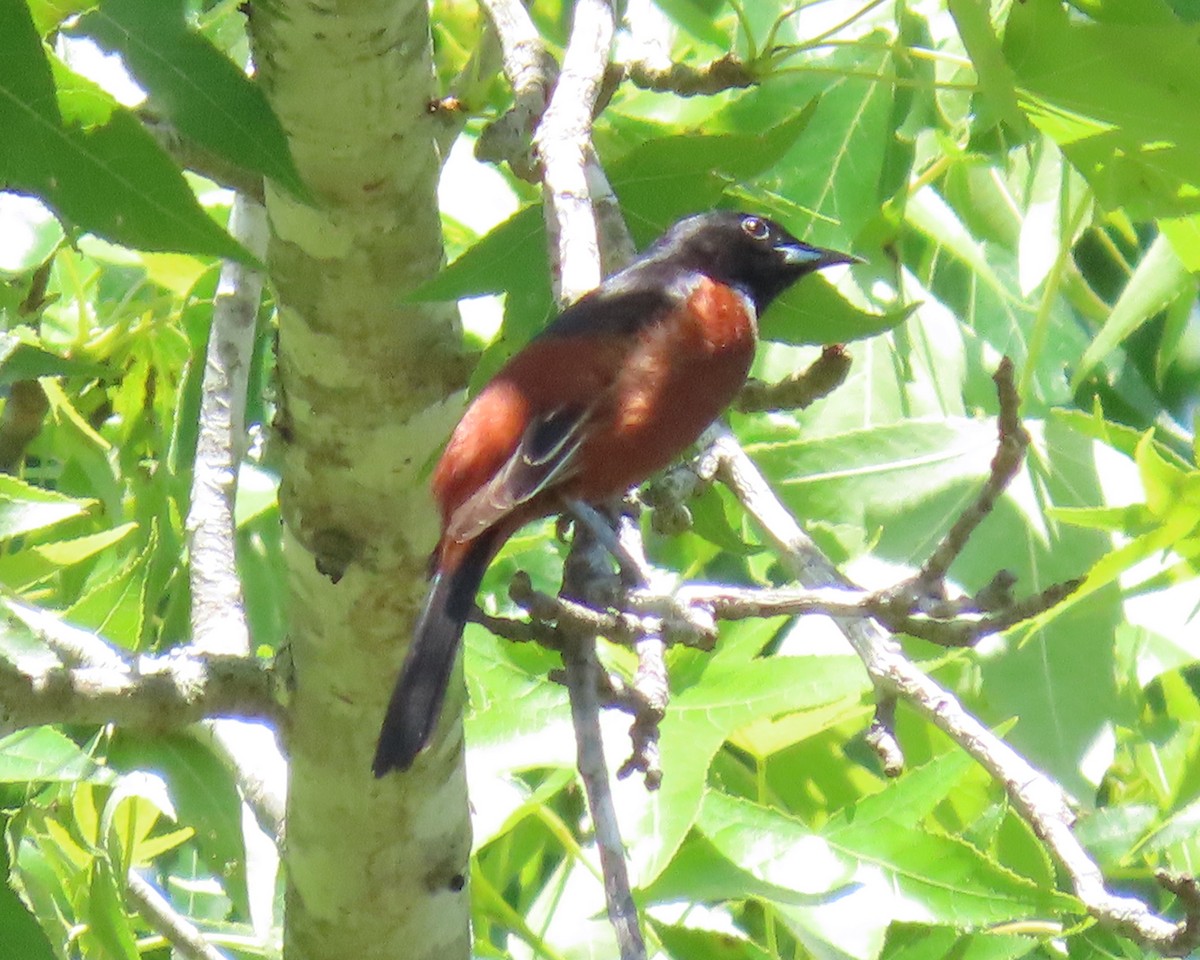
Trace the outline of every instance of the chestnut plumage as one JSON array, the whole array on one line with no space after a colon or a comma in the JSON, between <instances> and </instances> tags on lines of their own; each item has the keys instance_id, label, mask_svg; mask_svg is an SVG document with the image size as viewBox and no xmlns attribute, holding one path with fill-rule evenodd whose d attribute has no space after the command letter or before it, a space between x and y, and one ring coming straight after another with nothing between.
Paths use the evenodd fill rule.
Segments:
<instances>
[{"instance_id":1,"label":"chestnut plumage","mask_svg":"<svg viewBox=\"0 0 1200 960\"><path fill-rule=\"evenodd\" d=\"M430 587L381 730L373 766L376 776L409 767L429 740L438 721L462 632L486 567L507 538L529 521L558 512L567 498L597 503L621 494L676 459L727 406L744 382L754 355L758 317L791 283L824 266L855 261L850 255L806 245L766 218L731 212L712 212L681 220L633 262L565 310L508 362L474 399L453 432L432 477L432 490L441 512L442 534L434 552Z\"/></svg>"}]
</instances>

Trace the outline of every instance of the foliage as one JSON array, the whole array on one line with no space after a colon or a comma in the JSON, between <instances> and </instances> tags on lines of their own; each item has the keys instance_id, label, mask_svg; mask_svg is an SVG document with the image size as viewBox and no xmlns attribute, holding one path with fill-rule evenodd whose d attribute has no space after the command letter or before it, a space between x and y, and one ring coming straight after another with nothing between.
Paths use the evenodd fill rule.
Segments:
<instances>
[{"instance_id":1,"label":"foliage","mask_svg":"<svg viewBox=\"0 0 1200 960\"><path fill-rule=\"evenodd\" d=\"M815 357L814 343L852 340L853 370L845 386L806 411L735 416L733 426L771 482L833 557L861 583L885 585L922 560L985 475L995 442L991 372L1003 354L1016 360L1033 451L1023 472L951 572L971 592L1005 567L1031 592L1076 575L1088 580L1071 601L977 650L946 653L912 641L909 652L1080 801L1080 834L1113 883L1169 913L1173 904L1151 881L1157 867L1195 873L1200 862L1200 644L1197 633L1200 480L1193 430L1200 362L1200 147L1195 119L1200 21L1185 0L979 2L811 3L787 18L778 3L662 0L676 60L701 64L735 49L761 78L754 88L689 99L622 86L597 121L596 144L639 244L682 214L720 204L767 212L813 242L855 251L869 262L829 282L807 281L766 317L755 375L777 379ZM185 530L203 356L219 255L247 257L223 230L230 195L177 166L128 109L84 75L88 39L119 53L156 110L215 154L304 195L277 124L241 70L249 54L236 5L0 0L0 181L57 212L0 195L3 435L10 433L32 384L41 427L0 478L0 600L7 609L0 650L8 658L44 655L47 632L83 629L128 652L165 650L189 638ZM889 783L860 738L872 707L862 668L822 623L769 621L724 624L716 652L671 651L672 705L662 729L663 789L650 795L634 780L616 785L625 838L653 944L669 958L1136 956L1133 947L1088 921L1057 868L987 775L902 709L898 727L911 769ZM15 732L0 742L0 782L11 887L0 890L0 957L167 956L167 947L124 902L129 870L154 878L181 912L238 957L271 953L275 873L253 863L235 786L206 746L181 733L164 739L72 725ZM553 655L470 628L467 639L469 769L475 806L474 925L478 954L565 957L611 953L578 784L564 693L543 679ZM476 383L536 330L551 309L540 209L528 184L480 172L456 152L444 174L450 267L415 297L454 298L505 293L503 318L473 310L468 332L483 348ZM749 584L785 582L761 536L722 490L693 501L690 533L646 536L656 562L689 578ZM266 654L282 644L280 533L269 442L242 466L237 540L255 645ZM517 568L552 590L562 554L545 525L515 537L487 576L481 605L512 614L504 588ZM473 4L435 0L435 39L441 87L467 67L485 27ZM248 419L260 436L270 419L271 303L265 303ZM466 141L508 105L503 85L475 78ZM563 45L569 16L555 0L532 6L550 44ZM626 749L621 717L607 718L610 759ZM604 662L628 672L630 651L605 645Z\"/></svg>"}]
</instances>

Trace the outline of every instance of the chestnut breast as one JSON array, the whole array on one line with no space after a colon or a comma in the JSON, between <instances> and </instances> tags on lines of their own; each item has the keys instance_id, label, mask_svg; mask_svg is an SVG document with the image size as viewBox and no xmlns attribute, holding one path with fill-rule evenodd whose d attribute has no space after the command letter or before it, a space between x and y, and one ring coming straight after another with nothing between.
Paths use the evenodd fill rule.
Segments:
<instances>
[{"instance_id":1,"label":"chestnut breast","mask_svg":"<svg viewBox=\"0 0 1200 960\"><path fill-rule=\"evenodd\" d=\"M674 461L729 404L744 383L754 356L757 328L756 313L749 299L734 289L699 275L690 284L686 299L661 320L643 328L622 365L593 435L581 453L584 461L578 476L567 485L571 494L588 500L616 495Z\"/></svg>"}]
</instances>

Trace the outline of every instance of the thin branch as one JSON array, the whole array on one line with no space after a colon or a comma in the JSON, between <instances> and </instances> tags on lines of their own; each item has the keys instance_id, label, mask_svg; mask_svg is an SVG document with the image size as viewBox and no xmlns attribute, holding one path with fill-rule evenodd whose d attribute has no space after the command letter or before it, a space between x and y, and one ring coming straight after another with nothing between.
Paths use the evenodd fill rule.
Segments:
<instances>
[{"instance_id":1,"label":"thin branch","mask_svg":"<svg viewBox=\"0 0 1200 960\"><path fill-rule=\"evenodd\" d=\"M264 182L262 176L239 166L198 144L185 136L169 121L147 109L137 111L144 127L163 149L181 166L258 203L262 203L264 199Z\"/></svg>"},{"instance_id":2,"label":"thin branch","mask_svg":"<svg viewBox=\"0 0 1200 960\"><path fill-rule=\"evenodd\" d=\"M669 92L681 96L711 95L730 90L750 87L758 82L758 78L749 66L732 54L728 54L702 66L678 63L663 64L642 60L629 61L615 66L621 79L627 79L640 88L661 92Z\"/></svg>"},{"instance_id":3,"label":"thin branch","mask_svg":"<svg viewBox=\"0 0 1200 960\"><path fill-rule=\"evenodd\" d=\"M480 0L500 41L504 71L514 93L514 105L503 117L489 125L478 138L475 150L478 160L494 162L507 161L516 175L531 182L539 182L540 166L532 153L532 135L544 113L558 73L557 65L546 50L541 37L524 6L517 0Z\"/></svg>"},{"instance_id":4,"label":"thin branch","mask_svg":"<svg viewBox=\"0 0 1200 960\"><path fill-rule=\"evenodd\" d=\"M999 440L997 451L991 464L990 475L973 504L961 514L928 558L912 582L921 593L929 593L934 586L943 582L947 572L981 522L993 509L996 502L1020 469L1031 438L1019 418L1019 398L1013 376L1012 360L1005 356L992 377L997 387L999 402L998 428Z\"/></svg>"},{"instance_id":5,"label":"thin branch","mask_svg":"<svg viewBox=\"0 0 1200 960\"><path fill-rule=\"evenodd\" d=\"M844 382L853 360L842 345L830 345L823 348L821 356L808 367L776 383L770 384L751 379L747 382L734 401L734 409L744 413L783 410L801 410L831 393Z\"/></svg>"},{"instance_id":6,"label":"thin branch","mask_svg":"<svg viewBox=\"0 0 1200 960\"><path fill-rule=\"evenodd\" d=\"M669 683L665 655L667 643L664 633L664 623L660 618L643 621L653 626L634 643L638 664L632 684L633 700L637 705L630 731L632 746L631 754L617 770L617 778L624 778L636 771L642 771L647 789L659 789L663 776L659 751L660 725L669 702ZM632 558L640 574L633 585L649 588L655 579L655 573L646 556L640 528L634 516L624 511L618 521L618 542L623 552Z\"/></svg>"},{"instance_id":7,"label":"thin branch","mask_svg":"<svg viewBox=\"0 0 1200 960\"><path fill-rule=\"evenodd\" d=\"M610 0L580 0L575 4L572 30L557 85L534 136L534 144L543 165L544 210L551 247L552 278L559 301L570 303L600 284L601 272L597 226L591 202L587 172L592 117L608 63L614 31L614 13Z\"/></svg>"},{"instance_id":8,"label":"thin branch","mask_svg":"<svg viewBox=\"0 0 1200 960\"><path fill-rule=\"evenodd\" d=\"M174 952L188 960L228 960L228 956L206 941L201 931L185 917L176 911L165 897L151 884L131 869L127 876L127 892L135 908L149 926L165 938L171 945Z\"/></svg>"},{"instance_id":9,"label":"thin branch","mask_svg":"<svg viewBox=\"0 0 1200 960\"><path fill-rule=\"evenodd\" d=\"M250 636L244 613L241 586L236 570L234 505L238 471L245 446L245 399L256 332L256 324L263 279L257 271L232 261L225 261L220 276L206 355L190 508L187 520L190 561L192 650L206 654L249 655ZM259 257L264 253L268 234L264 207L238 196L231 215L230 232Z\"/></svg>"},{"instance_id":10,"label":"thin branch","mask_svg":"<svg viewBox=\"0 0 1200 960\"><path fill-rule=\"evenodd\" d=\"M614 928L622 960L645 960L646 954L631 890L623 845L616 816L599 722L600 704L599 694L602 672L596 656L594 633L560 624L559 633L577 745L577 763L594 825L610 922ZM577 525L564 572L563 598L587 601L592 584L603 581L609 554L586 525Z\"/></svg>"},{"instance_id":11,"label":"thin branch","mask_svg":"<svg viewBox=\"0 0 1200 960\"><path fill-rule=\"evenodd\" d=\"M0 659L0 721L12 728L59 722L91 724L113 723L155 731L174 730L210 717L221 716L277 720L278 709L271 675L258 661L240 657L192 658L174 653L159 657L141 657L133 667L105 666L68 667L44 657L27 657L16 663Z\"/></svg>"},{"instance_id":12,"label":"thin branch","mask_svg":"<svg viewBox=\"0 0 1200 960\"><path fill-rule=\"evenodd\" d=\"M245 404L256 333L263 278L257 271L227 260L221 270L206 357L191 500L187 523L189 537L192 640L189 649L201 654L224 654L252 658L251 642L236 559L234 507L238 473L245 447ZM276 742L274 729L236 720L219 719L206 722L208 740L236 778L243 795L265 832L278 839L282 834L285 805L286 764ZM268 231L265 211L260 204L239 195L234 202L229 232L260 259L265 258Z\"/></svg>"},{"instance_id":13,"label":"thin branch","mask_svg":"<svg viewBox=\"0 0 1200 960\"><path fill-rule=\"evenodd\" d=\"M928 677L903 655L894 639L870 620L836 620L863 662L883 701L903 698L918 714L948 735L1002 784L1012 803L1070 875L1075 893L1092 916L1143 946L1167 956L1182 956L1200 944L1200 912L1189 910L1187 921L1178 924L1153 913L1142 900L1112 894L1105 886L1102 872L1072 832L1074 818L1068 796L1056 782L1042 773L966 711L955 697ZM735 493L769 537L782 560L803 584L824 586L844 580L788 512L726 428L712 430L711 454L717 476Z\"/></svg>"},{"instance_id":14,"label":"thin branch","mask_svg":"<svg viewBox=\"0 0 1200 960\"><path fill-rule=\"evenodd\" d=\"M560 302L572 302L600 284L602 267L596 215L592 203L592 192L611 194L591 144L591 124L609 60L615 27L612 0L578 0L574 7L572 29L558 81L532 140L541 162L544 205L554 289ZM596 633L560 626L559 633L576 735L579 767L596 833L608 910L622 960L645 960L646 952L631 891L600 733L598 687L601 674L595 651ZM578 523L564 570L562 595L588 604L619 593L619 584L612 584L607 554L585 524ZM498 24L507 63L509 44Z\"/></svg>"}]
</instances>

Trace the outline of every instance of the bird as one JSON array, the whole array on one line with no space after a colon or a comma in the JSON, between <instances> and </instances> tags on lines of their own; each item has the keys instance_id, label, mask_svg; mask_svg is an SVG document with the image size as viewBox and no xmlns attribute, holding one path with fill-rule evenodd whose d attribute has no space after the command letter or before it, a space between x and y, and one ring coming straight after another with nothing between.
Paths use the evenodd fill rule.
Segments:
<instances>
[{"instance_id":1,"label":"bird","mask_svg":"<svg viewBox=\"0 0 1200 960\"><path fill-rule=\"evenodd\" d=\"M830 265L859 262L851 255L802 243L770 218L722 209L681 219L634 260L564 310L506 362L476 396L453 431L432 474L431 487L441 515L441 536L433 553L427 595L383 722L372 767L376 777L410 768L437 726L463 630L487 566L507 539L528 522L563 511L568 502L600 503L621 495L679 457L726 408L746 380L755 351L758 319L779 294L805 275Z\"/></svg>"}]
</instances>

